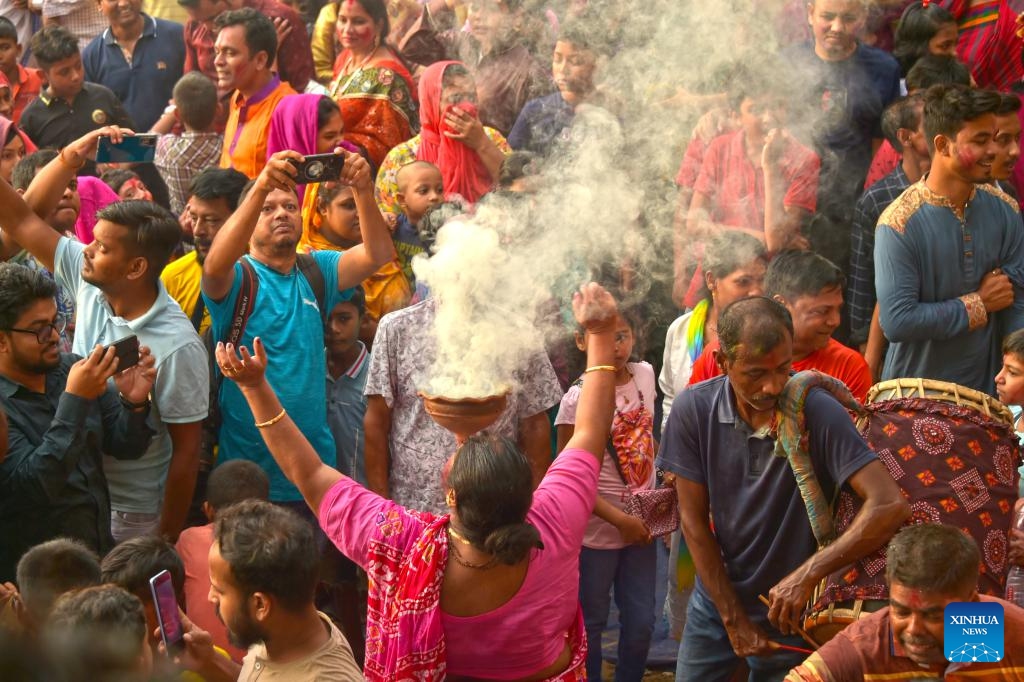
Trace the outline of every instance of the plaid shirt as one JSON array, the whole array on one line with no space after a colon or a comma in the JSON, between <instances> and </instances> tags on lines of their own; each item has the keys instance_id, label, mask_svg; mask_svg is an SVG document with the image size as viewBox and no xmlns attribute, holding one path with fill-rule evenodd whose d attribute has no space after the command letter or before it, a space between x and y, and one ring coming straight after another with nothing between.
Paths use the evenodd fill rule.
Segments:
<instances>
[{"instance_id":1,"label":"plaid shirt","mask_svg":"<svg viewBox=\"0 0 1024 682\"><path fill-rule=\"evenodd\" d=\"M911 185L901 163L891 172L869 188L857 201L851 237L851 251L847 298L851 329L851 341L857 343L866 342L876 301L875 276L873 255L876 225L882 212Z\"/></svg>"},{"instance_id":2,"label":"plaid shirt","mask_svg":"<svg viewBox=\"0 0 1024 682\"><path fill-rule=\"evenodd\" d=\"M184 132L181 136L171 135L162 135L158 140L154 159L154 163L166 183L169 194L171 211L177 216L184 210L188 197L188 189L193 177L206 168L218 166L223 146L223 137L219 134L211 132L202 133L194 132Z\"/></svg>"},{"instance_id":3,"label":"plaid shirt","mask_svg":"<svg viewBox=\"0 0 1024 682\"><path fill-rule=\"evenodd\" d=\"M104 15L97 11L96 3L91 0L42 0L42 13L44 18L59 18L61 25L69 30L78 39L80 51L84 49L92 39L101 34L108 26L108 22Z\"/></svg>"}]
</instances>

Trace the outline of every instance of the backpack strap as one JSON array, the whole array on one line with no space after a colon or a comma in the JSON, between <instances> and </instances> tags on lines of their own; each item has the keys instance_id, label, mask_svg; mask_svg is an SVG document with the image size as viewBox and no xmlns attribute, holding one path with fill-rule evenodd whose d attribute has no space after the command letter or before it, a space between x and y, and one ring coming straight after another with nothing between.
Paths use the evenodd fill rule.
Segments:
<instances>
[{"instance_id":1,"label":"backpack strap","mask_svg":"<svg viewBox=\"0 0 1024 682\"><path fill-rule=\"evenodd\" d=\"M232 321L223 340L237 347L242 338L249 318L255 307L255 301L259 288L259 282L254 269L247 257L243 256L239 262L242 269L242 278L238 295L232 316Z\"/></svg>"},{"instance_id":2,"label":"backpack strap","mask_svg":"<svg viewBox=\"0 0 1024 682\"><path fill-rule=\"evenodd\" d=\"M315 258L309 254L301 253L297 255L296 266L301 274L305 277L312 289L320 311L321 317L325 322L330 312L326 308L326 283L322 272Z\"/></svg>"},{"instance_id":3,"label":"backpack strap","mask_svg":"<svg viewBox=\"0 0 1024 682\"><path fill-rule=\"evenodd\" d=\"M204 299L200 291L194 309L190 317L190 321L195 330L199 332L206 308Z\"/></svg>"}]
</instances>

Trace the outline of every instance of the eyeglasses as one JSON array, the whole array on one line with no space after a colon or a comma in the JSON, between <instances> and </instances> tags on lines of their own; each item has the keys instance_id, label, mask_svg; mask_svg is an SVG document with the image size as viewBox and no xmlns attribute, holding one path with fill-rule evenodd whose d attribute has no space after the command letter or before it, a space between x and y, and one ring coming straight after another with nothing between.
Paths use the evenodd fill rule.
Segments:
<instances>
[{"instance_id":1,"label":"eyeglasses","mask_svg":"<svg viewBox=\"0 0 1024 682\"><path fill-rule=\"evenodd\" d=\"M35 329L13 328L7 330L13 332L34 334L39 344L47 343L51 337L51 332L56 332L58 336L65 331L67 320L62 316L58 316L53 323L43 325Z\"/></svg>"}]
</instances>

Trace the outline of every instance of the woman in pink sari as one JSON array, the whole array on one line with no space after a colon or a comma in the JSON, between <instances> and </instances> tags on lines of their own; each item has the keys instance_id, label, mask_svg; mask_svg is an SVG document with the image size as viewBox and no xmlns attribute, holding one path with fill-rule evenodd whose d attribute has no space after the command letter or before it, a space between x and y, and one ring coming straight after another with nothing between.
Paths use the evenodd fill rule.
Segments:
<instances>
[{"instance_id":1,"label":"woman in pink sari","mask_svg":"<svg viewBox=\"0 0 1024 682\"><path fill-rule=\"evenodd\" d=\"M450 513L439 517L406 509L370 491L324 464L285 413L263 374L267 359L260 340L255 340L255 355L218 345L217 360L223 371L241 387L272 455L318 516L322 528L343 553L367 570L369 579L365 674L367 680L457 680L462 678L529 681L585 679L586 642L578 602L578 557L584 530L595 500L597 479L614 408L615 372L606 370L614 364L617 309L613 298L597 284L587 284L573 299L574 314L590 336L586 356L590 369L584 377L574 435L534 492L528 460L511 441L487 435L474 435L456 450L445 484Z\"/></svg>"}]
</instances>

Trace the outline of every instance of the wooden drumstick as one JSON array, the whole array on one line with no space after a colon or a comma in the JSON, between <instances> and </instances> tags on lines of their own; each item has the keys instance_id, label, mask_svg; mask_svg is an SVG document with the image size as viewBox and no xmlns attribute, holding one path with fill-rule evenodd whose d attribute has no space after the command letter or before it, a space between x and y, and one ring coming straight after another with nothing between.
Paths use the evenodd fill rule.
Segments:
<instances>
[{"instance_id":1,"label":"wooden drumstick","mask_svg":"<svg viewBox=\"0 0 1024 682\"><path fill-rule=\"evenodd\" d=\"M816 650L821 646L801 627L797 626L795 628L798 634L809 644ZM770 602L768 598L763 595L759 595L759 600L766 606L770 607Z\"/></svg>"}]
</instances>

